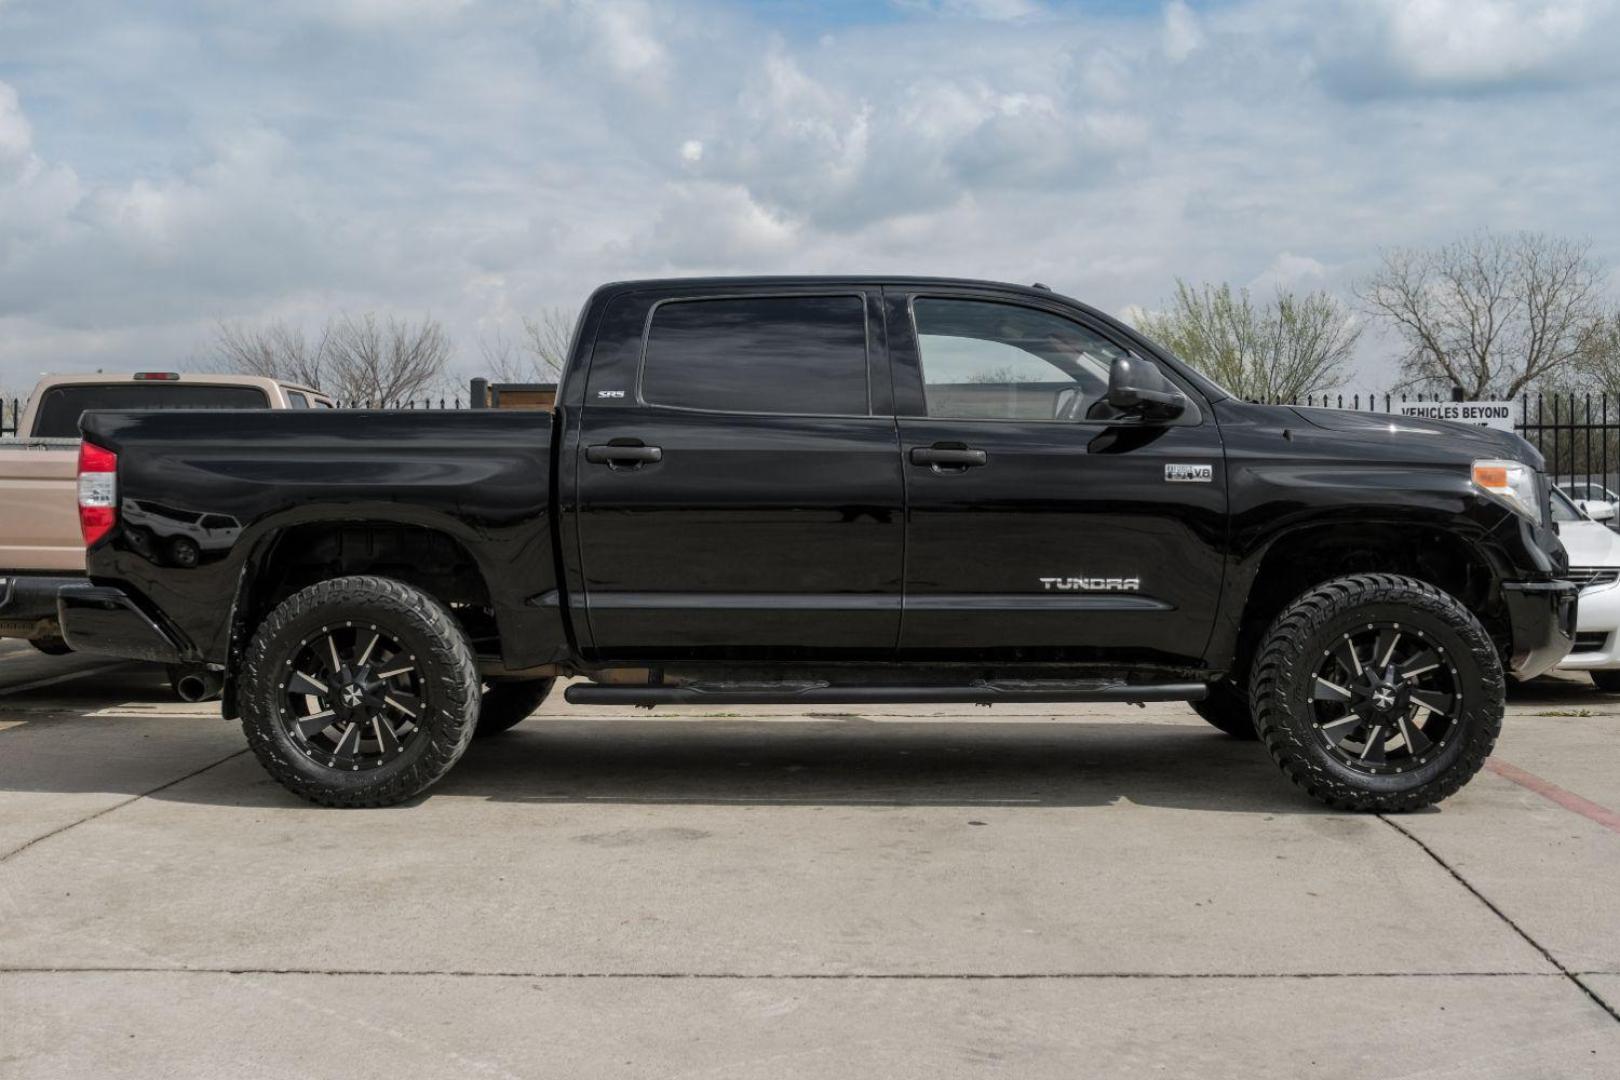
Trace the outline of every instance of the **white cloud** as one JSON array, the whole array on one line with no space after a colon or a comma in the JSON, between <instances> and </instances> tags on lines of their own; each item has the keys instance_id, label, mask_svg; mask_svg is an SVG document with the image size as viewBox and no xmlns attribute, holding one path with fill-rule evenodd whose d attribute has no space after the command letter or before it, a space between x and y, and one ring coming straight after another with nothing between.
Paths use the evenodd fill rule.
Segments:
<instances>
[{"instance_id":1,"label":"white cloud","mask_svg":"<svg viewBox=\"0 0 1620 1080\"><path fill-rule=\"evenodd\" d=\"M927 13L993 21L1008 21L1025 19L1042 13L1046 10L1034 0L892 0L894 6L902 10L918 13Z\"/></svg>"},{"instance_id":2,"label":"white cloud","mask_svg":"<svg viewBox=\"0 0 1620 1080\"><path fill-rule=\"evenodd\" d=\"M1182 0L1171 0L1164 10L1163 47L1166 57L1174 63L1184 61L1203 44L1203 33L1197 14Z\"/></svg>"},{"instance_id":3,"label":"white cloud","mask_svg":"<svg viewBox=\"0 0 1620 1080\"><path fill-rule=\"evenodd\" d=\"M1268 291L1278 288L1309 291L1321 288L1328 283L1329 267L1319 259L1285 251L1278 254L1267 267L1248 283L1254 289Z\"/></svg>"},{"instance_id":4,"label":"white cloud","mask_svg":"<svg viewBox=\"0 0 1620 1080\"><path fill-rule=\"evenodd\" d=\"M0 81L0 165L10 164L14 166L23 161L30 151L32 144L32 130L14 88Z\"/></svg>"},{"instance_id":5,"label":"white cloud","mask_svg":"<svg viewBox=\"0 0 1620 1080\"><path fill-rule=\"evenodd\" d=\"M1552 84L1567 84L1614 77L1613 47L1620 38L1620 4L1613 0L1366 0L1322 21L1321 49L1330 68L1345 85L1371 92L1419 89L1447 92L1468 92Z\"/></svg>"},{"instance_id":6,"label":"white cloud","mask_svg":"<svg viewBox=\"0 0 1620 1080\"><path fill-rule=\"evenodd\" d=\"M471 6L474 0L317 0L312 4L303 5L309 15L329 18L361 25L374 25L405 21L419 23L424 20L441 19L456 15Z\"/></svg>"}]
</instances>

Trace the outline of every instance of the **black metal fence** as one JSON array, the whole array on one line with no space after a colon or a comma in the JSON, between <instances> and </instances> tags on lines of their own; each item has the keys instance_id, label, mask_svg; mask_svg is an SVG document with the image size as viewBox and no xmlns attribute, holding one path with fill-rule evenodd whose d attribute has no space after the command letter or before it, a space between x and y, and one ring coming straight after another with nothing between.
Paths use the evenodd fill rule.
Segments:
<instances>
[{"instance_id":1,"label":"black metal fence","mask_svg":"<svg viewBox=\"0 0 1620 1080\"><path fill-rule=\"evenodd\" d=\"M1615 501L1613 494L1620 494L1620 395L1547 392L1523 395L1509 404L1511 428L1542 452L1550 476L1577 497ZM1314 396L1297 404L1398 414L1406 404L1447 404L1451 398L1417 395L1365 394L1334 394Z\"/></svg>"}]
</instances>

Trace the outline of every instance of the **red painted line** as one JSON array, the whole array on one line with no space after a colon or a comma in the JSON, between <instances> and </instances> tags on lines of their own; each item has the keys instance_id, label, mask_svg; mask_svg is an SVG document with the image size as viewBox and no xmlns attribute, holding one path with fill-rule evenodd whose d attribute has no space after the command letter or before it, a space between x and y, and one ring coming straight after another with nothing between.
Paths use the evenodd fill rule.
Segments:
<instances>
[{"instance_id":1,"label":"red painted line","mask_svg":"<svg viewBox=\"0 0 1620 1080\"><path fill-rule=\"evenodd\" d=\"M1595 803L1499 758L1491 757L1486 760L1486 767L1496 774L1537 794L1551 802L1592 821L1616 833L1620 833L1620 813Z\"/></svg>"}]
</instances>

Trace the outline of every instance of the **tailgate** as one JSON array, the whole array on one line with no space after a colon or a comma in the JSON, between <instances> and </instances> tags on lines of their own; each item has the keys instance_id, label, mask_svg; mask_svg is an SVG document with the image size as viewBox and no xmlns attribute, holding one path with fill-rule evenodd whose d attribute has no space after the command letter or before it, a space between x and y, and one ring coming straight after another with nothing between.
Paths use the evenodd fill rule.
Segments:
<instances>
[{"instance_id":1,"label":"tailgate","mask_svg":"<svg viewBox=\"0 0 1620 1080\"><path fill-rule=\"evenodd\" d=\"M24 571L81 573L84 569L84 547L79 526L76 490L78 443L77 439L0 442L0 572Z\"/></svg>"}]
</instances>

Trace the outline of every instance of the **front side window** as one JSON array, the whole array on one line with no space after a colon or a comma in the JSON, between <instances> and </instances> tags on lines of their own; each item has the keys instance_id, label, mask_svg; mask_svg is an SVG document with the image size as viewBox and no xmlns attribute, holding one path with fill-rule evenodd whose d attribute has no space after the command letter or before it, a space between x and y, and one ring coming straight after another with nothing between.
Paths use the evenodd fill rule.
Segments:
<instances>
[{"instance_id":1,"label":"front side window","mask_svg":"<svg viewBox=\"0 0 1620 1080\"><path fill-rule=\"evenodd\" d=\"M920 298L912 301L929 417L1014 420L1065 420L1108 419L1114 415L1104 402L1112 360L1130 354L1099 335L1067 319L1035 309L990 301Z\"/></svg>"},{"instance_id":2,"label":"front side window","mask_svg":"<svg viewBox=\"0 0 1620 1080\"><path fill-rule=\"evenodd\" d=\"M869 412L865 301L857 295L836 296L760 297L665 302L655 309L648 332L640 383L641 399L648 404L717 411L814 415L864 415Z\"/></svg>"}]
</instances>

